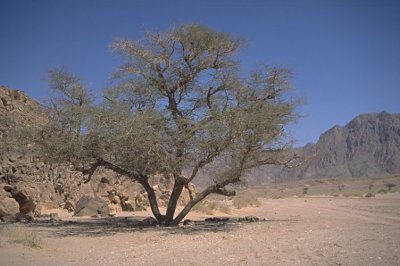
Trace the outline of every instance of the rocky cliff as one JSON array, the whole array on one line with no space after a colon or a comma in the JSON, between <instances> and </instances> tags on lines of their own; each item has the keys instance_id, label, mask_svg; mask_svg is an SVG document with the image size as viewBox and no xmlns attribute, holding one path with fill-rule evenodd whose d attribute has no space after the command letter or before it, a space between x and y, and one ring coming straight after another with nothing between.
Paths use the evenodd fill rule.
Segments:
<instances>
[{"instance_id":1,"label":"rocky cliff","mask_svg":"<svg viewBox=\"0 0 400 266\"><path fill-rule=\"evenodd\" d=\"M289 169L283 170L280 174L280 178L284 180L288 180L310 178L335 177L364 177L371 176L392 175L400 173L400 114L391 114L385 112L375 113L364 114L357 117L344 126L335 126L326 132L322 134L316 144L309 144L297 150L306 158L309 157L313 159L296 169Z\"/></svg>"},{"instance_id":2,"label":"rocky cliff","mask_svg":"<svg viewBox=\"0 0 400 266\"><path fill-rule=\"evenodd\" d=\"M108 203L111 211L129 211L142 210L148 206L147 196L143 188L138 184L124 177L106 169L99 168L88 183L84 183L85 177L79 172L74 170L73 166L66 164L49 164L42 161L40 157L34 157L27 154L22 155L10 152L2 145L0 145L0 217L5 216L6 212L19 212L32 215L39 215L47 209L58 208L63 208L73 211L76 203L82 196L91 196L102 199ZM40 126L51 122L41 105L28 97L24 92L0 86L0 144L5 142L3 137L7 130L17 126ZM173 186L173 180L162 176L153 176L150 181L158 197L160 206L165 206ZM181 204L190 198L186 190L182 195Z\"/></svg>"}]
</instances>

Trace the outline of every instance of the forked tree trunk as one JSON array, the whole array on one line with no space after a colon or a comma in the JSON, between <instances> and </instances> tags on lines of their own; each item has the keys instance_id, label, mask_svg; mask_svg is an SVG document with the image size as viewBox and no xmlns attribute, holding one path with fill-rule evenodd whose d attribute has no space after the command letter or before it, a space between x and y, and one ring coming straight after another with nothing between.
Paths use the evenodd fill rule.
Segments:
<instances>
[{"instance_id":1,"label":"forked tree trunk","mask_svg":"<svg viewBox=\"0 0 400 266\"><path fill-rule=\"evenodd\" d=\"M165 216L160 213L158 205L156 196L154 190L150 185L147 180L146 181L142 181L139 183L143 186L147 193L150 206L151 209L154 216L157 220L160 226L164 224Z\"/></svg>"},{"instance_id":2,"label":"forked tree trunk","mask_svg":"<svg viewBox=\"0 0 400 266\"><path fill-rule=\"evenodd\" d=\"M178 201L183 190L184 186L184 184L177 179L175 179L174 187L169 200L166 214L165 218L164 225L169 226L173 221L174 216Z\"/></svg>"},{"instance_id":3,"label":"forked tree trunk","mask_svg":"<svg viewBox=\"0 0 400 266\"><path fill-rule=\"evenodd\" d=\"M179 224L186 216L196 204L203 200L206 197L214 191L214 187L209 187L203 191L199 194L193 199L189 201L181 212L177 215L173 221L172 220L171 226L175 226Z\"/></svg>"}]
</instances>

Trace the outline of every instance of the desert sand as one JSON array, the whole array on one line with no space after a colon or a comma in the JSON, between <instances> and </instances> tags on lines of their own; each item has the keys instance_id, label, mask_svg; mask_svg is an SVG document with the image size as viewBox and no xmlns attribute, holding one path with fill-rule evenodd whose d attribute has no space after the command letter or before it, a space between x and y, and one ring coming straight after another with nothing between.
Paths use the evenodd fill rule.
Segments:
<instances>
[{"instance_id":1,"label":"desert sand","mask_svg":"<svg viewBox=\"0 0 400 266\"><path fill-rule=\"evenodd\" d=\"M400 193L392 193L369 198L360 198L317 196L294 197L279 199L261 199L260 207L250 207L232 210L230 214L222 214L227 217L236 217L248 215L255 215L267 221L252 223L227 222L223 223L200 223L176 228L142 227L134 226L134 221L144 218L148 213L131 214L131 216L100 219L80 219L64 217L62 222L39 222L28 224L13 224L25 230L34 230L41 238L41 248L37 249L10 243L2 244L0 251L0 265L400 265ZM188 218L199 221L205 218L204 214L193 212Z\"/></svg>"}]
</instances>

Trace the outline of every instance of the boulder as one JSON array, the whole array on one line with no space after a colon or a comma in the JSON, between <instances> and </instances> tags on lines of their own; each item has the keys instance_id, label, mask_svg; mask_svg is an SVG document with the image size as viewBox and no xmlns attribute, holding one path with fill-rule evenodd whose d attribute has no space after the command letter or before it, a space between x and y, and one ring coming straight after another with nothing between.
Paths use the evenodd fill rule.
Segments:
<instances>
[{"instance_id":1,"label":"boulder","mask_svg":"<svg viewBox=\"0 0 400 266\"><path fill-rule=\"evenodd\" d=\"M77 217L84 216L95 216L99 215L101 217L105 217L109 216L110 212L108 205L106 202L98 198L95 198L87 196L83 196L77 202L75 207L74 216L79 216Z\"/></svg>"},{"instance_id":2,"label":"boulder","mask_svg":"<svg viewBox=\"0 0 400 266\"><path fill-rule=\"evenodd\" d=\"M0 201L0 218L7 216L15 216L18 212L19 214L19 205L15 199L11 198L5 198Z\"/></svg>"},{"instance_id":3,"label":"boulder","mask_svg":"<svg viewBox=\"0 0 400 266\"><path fill-rule=\"evenodd\" d=\"M24 189L20 189L19 187L14 187L11 192L12 197L18 202L19 206L19 212L22 214L34 213L35 212L36 204L33 198L28 191Z\"/></svg>"},{"instance_id":4,"label":"boulder","mask_svg":"<svg viewBox=\"0 0 400 266\"><path fill-rule=\"evenodd\" d=\"M128 200L124 200L126 201L121 201L121 205L122 211L135 211L135 204Z\"/></svg>"}]
</instances>

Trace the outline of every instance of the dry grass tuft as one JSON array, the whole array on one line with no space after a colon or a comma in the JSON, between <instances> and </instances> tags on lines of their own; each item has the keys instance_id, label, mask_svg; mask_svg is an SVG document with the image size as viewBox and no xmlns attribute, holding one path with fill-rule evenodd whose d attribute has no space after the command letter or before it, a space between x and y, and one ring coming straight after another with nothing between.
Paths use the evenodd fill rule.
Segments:
<instances>
[{"instance_id":1,"label":"dry grass tuft","mask_svg":"<svg viewBox=\"0 0 400 266\"><path fill-rule=\"evenodd\" d=\"M243 191L243 192L237 194L233 199L233 206L239 209L249 206L255 207L259 207L261 205L257 197L252 193L247 191Z\"/></svg>"},{"instance_id":2,"label":"dry grass tuft","mask_svg":"<svg viewBox=\"0 0 400 266\"><path fill-rule=\"evenodd\" d=\"M230 206L229 206L227 202L223 201L211 200L210 201L206 201L198 203L193 209L195 211L207 214L208 215L213 215L215 211L218 211L223 213L230 214L231 212Z\"/></svg>"},{"instance_id":3,"label":"dry grass tuft","mask_svg":"<svg viewBox=\"0 0 400 266\"><path fill-rule=\"evenodd\" d=\"M39 235L35 232L19 227L12 226L8 225L5 225L0 227L0 247L10 243L21 244L26 247L33 248L41 248L42 242L42 240Z\"/></svg>"}]
</instances>

